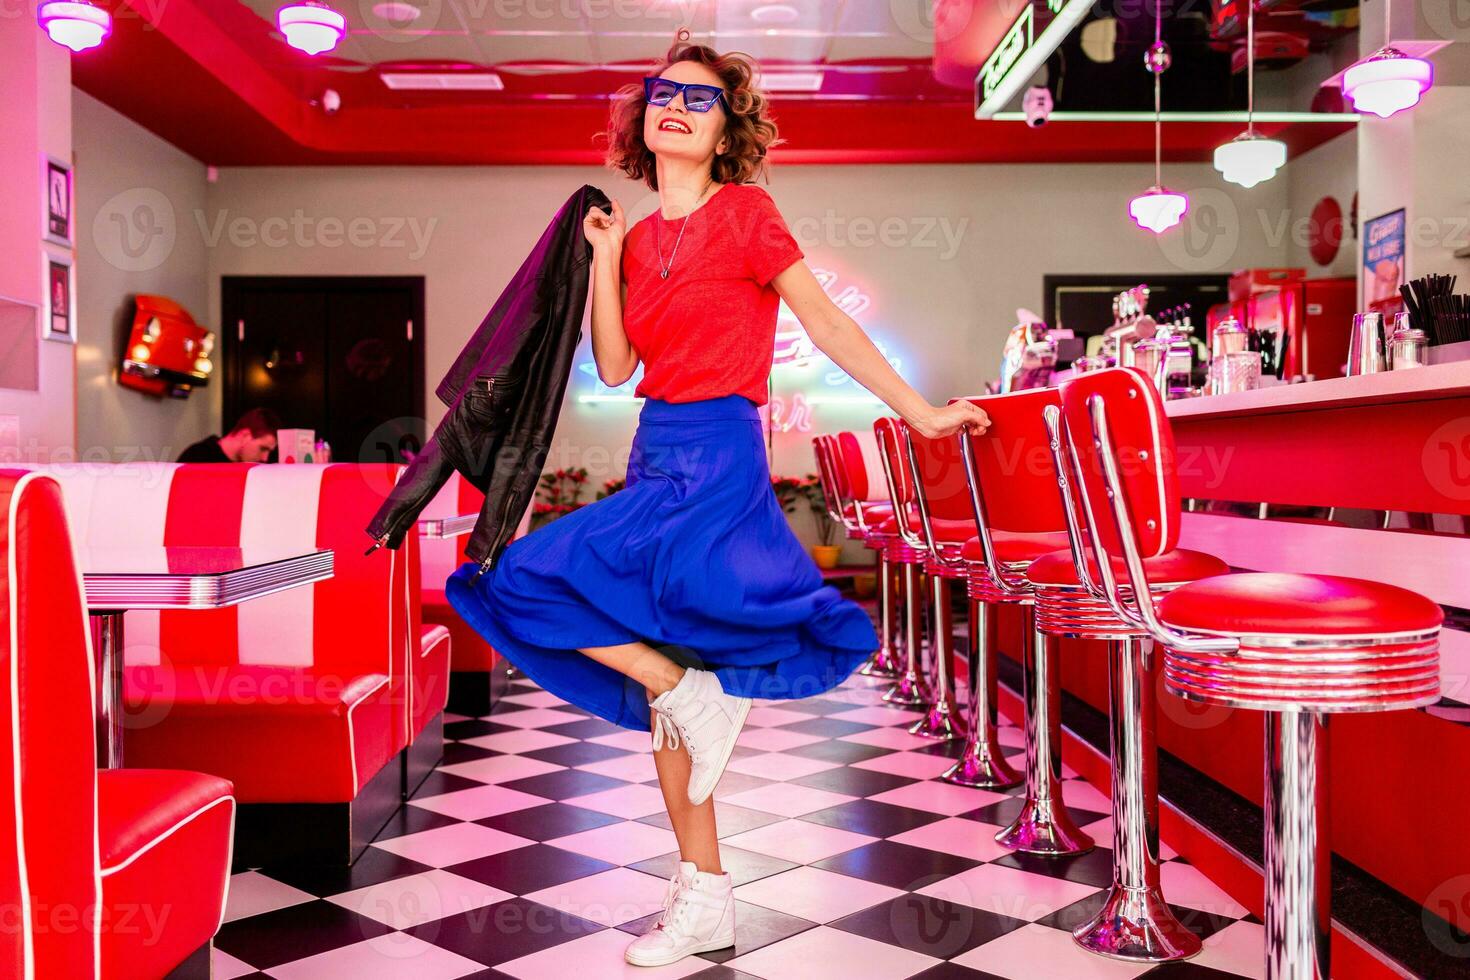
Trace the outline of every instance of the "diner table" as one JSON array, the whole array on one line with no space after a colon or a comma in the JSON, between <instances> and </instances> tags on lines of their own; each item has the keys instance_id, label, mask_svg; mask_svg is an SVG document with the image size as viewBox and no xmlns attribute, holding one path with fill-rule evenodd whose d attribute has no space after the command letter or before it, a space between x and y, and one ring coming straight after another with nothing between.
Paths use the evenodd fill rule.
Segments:
<instances>
[{"instance_id":1,"label":"diner table","mask_svg":"<svg viewBox=\"0 0 1470 980\"><path fill-rule=\"evenodd\" d=\"M131 610L192 610L224 608L332 577L334 554L328 549L303 552L231 547L163 547L159 548L83 549L79 554L92 635L97 676L99 765L110 769L123 767L124 669L124 615Z\"/></svg>"}]
</instances>

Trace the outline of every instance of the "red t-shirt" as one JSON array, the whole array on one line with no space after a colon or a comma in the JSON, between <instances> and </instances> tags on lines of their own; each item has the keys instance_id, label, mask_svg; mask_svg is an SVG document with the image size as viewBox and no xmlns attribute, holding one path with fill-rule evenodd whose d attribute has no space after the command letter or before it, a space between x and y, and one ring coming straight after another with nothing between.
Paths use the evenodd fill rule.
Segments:
<instances>
[{"instance_id":1,"label":"red t-shirt","mask_svg":"<svg viewBox=\"0 0 1470 980\"><path fill-rule=\"evenodd\" d=\"M759 406L766 402L780 298L770 281L803 255L768 193L758 185L725 184L686 218L666 220L658 209L632 227L625 236L621 260L622 275L628 286L623 315L624 330L644 365L644 375L634 394L670 402L686 402L741 394ZM667 280L660 277L662 266L670 267Z\"/></svg>"}]
</instances>

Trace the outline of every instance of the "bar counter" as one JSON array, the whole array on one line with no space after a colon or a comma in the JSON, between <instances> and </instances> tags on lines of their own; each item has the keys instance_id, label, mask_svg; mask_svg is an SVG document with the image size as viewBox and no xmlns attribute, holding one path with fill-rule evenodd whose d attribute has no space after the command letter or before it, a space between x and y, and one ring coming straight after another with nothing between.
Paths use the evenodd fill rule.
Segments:
<instances>
[{"instance_id":1,"label":"bar counter","mask_svg":"<svg viewBox=\"0 0 1470 980\"><path fill-rule=\"evenodd\" d=\"M1166 408L1174 432L1181 492L1187 507L1179 546L1213 553L1240 571L1287 571L1354 576L1399 585L1425 594L1445 607L1441 702L1418 711L1332 717L1329 778L1332 846L1338 856L1360 869L1364 895L1412 913L1409 900L1432 910L1470 903L1470 838L1462 829L1470 806L1470 454L1470 360L1360 377L1334 379L1168 402ZM1260 712L1190 704L1166 693L1159 681L1158 747L1257 809L1262 804L1263 726ZM1061 656L1064 688L1099 713L1108 710L1107 665L1101 644L1067 643ZM1429 935L1434 929L1417 923L1405 941L1464 969L1467 944ZM1063 715L1073 737L1067 761L1083 772L1097 763L1078 741L1089 720ZM1209 837L1221 832L1207 820L1187 832ZM1334 898L1341 928L1352 909ZM1382 967L1395 955L1369 954ZM1164 826L1179 833L1178 811ZM1259 854L1244 854L1245 862L1259 864Z\"/></svg>"}]
</instances>

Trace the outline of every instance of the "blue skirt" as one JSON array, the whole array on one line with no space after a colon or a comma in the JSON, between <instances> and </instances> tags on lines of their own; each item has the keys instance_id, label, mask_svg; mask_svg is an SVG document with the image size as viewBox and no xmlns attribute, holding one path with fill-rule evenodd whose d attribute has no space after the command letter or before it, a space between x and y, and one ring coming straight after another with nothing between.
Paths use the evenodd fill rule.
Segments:
<instances>
[{"instance_id":1,"label":"blue skirt","mask_svg":"<svg viewBox=\"0 0 1470 980\"><path fill-rule=\"evenodd\" d=\"M693 403L645 400L632 448L625 489L570 513L511 543L492 568L475 580L476 564L464 564L446 582L447 601L498 651L544 689L622 727L649 730L649 710L644 687L577 651L644 640L683 664L713 671L730 694L762 699L805 698L835 687L876 650L879 641L868 613L823 583L819 570L794 535L772 489L759 416L751 400L733 395Z\"/></svg>"}]
</instances>

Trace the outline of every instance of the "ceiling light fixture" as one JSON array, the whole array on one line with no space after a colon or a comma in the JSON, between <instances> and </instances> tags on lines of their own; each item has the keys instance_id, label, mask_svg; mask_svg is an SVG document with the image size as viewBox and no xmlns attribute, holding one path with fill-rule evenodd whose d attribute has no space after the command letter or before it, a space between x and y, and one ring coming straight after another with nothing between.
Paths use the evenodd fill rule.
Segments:
<instances>
[{"instance_id":1,"label":"ceiling light fixture","mask_svg":"<svg viewBox=\"0 0 1470 980\"><path fill-rule=\"evenodd\" d=\"M111 32L111 19L108 12L95 6L87 0L49 0L38 7L38 22L52 41L77 53L98 46Z\"/></svg>"},{"instance_id":2,"label":"ceiling light fixture","mask_svg":"<svg viewBox=\"0 0 1470 980\"><path fill-rule=\"evenodd\" d=\"M1188 207L1188 198L1163 186L1161 176L1162 131L1161 92L1161 75L1171 64L1172 57L1168 46L1161 37L1162 4L1156 3L1156 30L1155 41L1145 54L1145 67L1154 77L1155 183L1130 201L1128 210L1131 218L1140 227L1159 234L1179 224Z\"/></svg>"},{"instance_id":3,"label":"ceiling light fixture","mask_svg":"<svg viewBox=\"0 0 1470 980\"><path fill-rule=\"evenodd\" d=\"M1417 105L1421 98L1433 85L1433 64L1425 59L1410 56L1391 44L1391 0L1385 0L1384 45L1373 54L1349 67L1343 74L1343 93L1352 102L1355 110L1386 118Z\"/></svg>"},{"instance_id":4,"label":"ceiling light fixture","mask_svg":"<svg viewBox=\"0 0 1470 980\"><path fill-rule=\"evenodd\" d=\"M317 0L301 0L278 9L277 25L289 45L312 56L333 50L346 34L346 22L344 17L326 4Z\"/></svg>"},{"instance_id":5,"label":"ceiling light fixture","mask_svg":"<svg viewBox=\"0 0 1470 980\"><path fill-rule=\"evenodd\" d=\"M1248 97L1246 130L1230 141L1216 148L1213 158L1214 167L1220 172L1225 180L1245 188L1250 188L1274 176L1287 159L1286 145L1281 141L1259 135L1254 129L1254 89L1255 43L1254 18L1255 0L1245 0L1247 7L1247 65Z\"/></svg>"}]
</instances>

